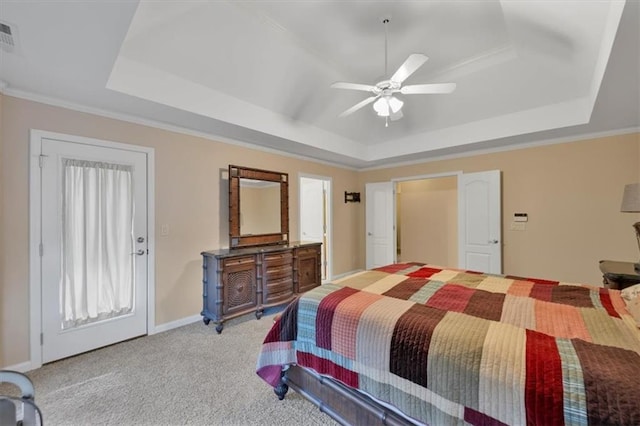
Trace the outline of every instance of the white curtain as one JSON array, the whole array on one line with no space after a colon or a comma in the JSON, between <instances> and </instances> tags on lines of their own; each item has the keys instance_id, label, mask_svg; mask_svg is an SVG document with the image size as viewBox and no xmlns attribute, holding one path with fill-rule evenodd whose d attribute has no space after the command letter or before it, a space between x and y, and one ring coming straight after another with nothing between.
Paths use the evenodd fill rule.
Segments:
<instances>
[{"instance_id":1,"label":"white curtain","mask_svg":"<svg viewBox=\"0 0 640 426\"><path fill-rule=\"evenodd\" d=\"M132 309L134 301L134 263L133 216L134 212L133 193L133 171L131 166L70 159L63 159L62 236L62 269L60 289L62 328L65 329L129 313Z\"/></svg>"}]
</instances>

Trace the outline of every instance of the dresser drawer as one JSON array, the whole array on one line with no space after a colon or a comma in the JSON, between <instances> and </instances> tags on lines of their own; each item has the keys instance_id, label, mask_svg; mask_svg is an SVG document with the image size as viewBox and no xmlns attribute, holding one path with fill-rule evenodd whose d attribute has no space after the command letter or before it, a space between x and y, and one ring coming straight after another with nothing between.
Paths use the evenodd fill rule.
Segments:
<instances>
[{"instance_id":1,"label":"dresser drawer","mask_svg":"<svg viewBox=\"0 0 640 426\"><path fill-rule=\"evenodd\" d=\"M292 278L284 278L282 279L272 281L267 284L267 290L269 294L275 293L279 293L285 291L293 292L293 282Z\"/></svg>"},{"instance_id":2,"label":"dresser drawer","mask_svg":"<svg viewBox=\"0 0 640 426\"><path fill-rule=\"evenodd\" d=\"M268 267L266 271L266 278L267 282L288 278L291 279L292 277L292 269L291 265L284 265L282 266L272 267Z\"/></svg>"},{"instance_id":3,"label":"dresser drawer","mask_svg":"<svg viewBox=\"0 0 640 426\"><path fill-rule=\"evenodd\" d=\"M255 262L255 260L254 256L245 256L241 257L235 257L223 259L223 268L227 268L233 266L243 266L256 263Z\"/></svg>"},{"instance_id":4,"label":"dresser drawer","mask_svg":"<svg viewBox=\"0 0 640 426\"><path fill-rule=\"evenodd\" d=\"M285 279L276 280L269 282L266 287L266 298L265 303L273 303L282 300L288 299L293 297L293 282L292 278L283 278Z\"/></svg>"},{"instance_id":5,"label":"dresser drawer","mask_svg":"<svg viewBox=\"0 0 640 426\"><path fill-rule=\"evenodd\" d=\"M275 253L265 254L264 258L266 266L268 269L272 267L282 266L286 266L291 267L293 257L292 256L292 251L282 252Z\"/></svg>"},{"instance_id":6,"label":"dresser drawer","mask_svg":"<svg viewBox=\"0 0 640 426\"><path fill-rule=\"evenodd\" d=\"M304 248L299 248L297 249L297 253L298 257L316 256L319 252L319 247L308 247Z\"/></svg>"}]
</instances>

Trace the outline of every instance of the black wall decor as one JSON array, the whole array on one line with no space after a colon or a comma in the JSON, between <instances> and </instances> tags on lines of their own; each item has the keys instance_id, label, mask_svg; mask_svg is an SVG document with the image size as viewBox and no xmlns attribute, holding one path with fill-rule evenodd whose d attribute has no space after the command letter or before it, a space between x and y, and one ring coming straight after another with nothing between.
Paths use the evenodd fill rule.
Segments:
<instances>
[{"instance_id":1,"label":"black wall decor","mask_svg":"<svg viewBox=\"0 0 640 426\"><path fill-rule=\"evenodd\" d=\"M349 192L345 191L345 199L344 197L345 203L352 202L360 202L360 193L358 192Z\"/></svg>"}]
</instances>

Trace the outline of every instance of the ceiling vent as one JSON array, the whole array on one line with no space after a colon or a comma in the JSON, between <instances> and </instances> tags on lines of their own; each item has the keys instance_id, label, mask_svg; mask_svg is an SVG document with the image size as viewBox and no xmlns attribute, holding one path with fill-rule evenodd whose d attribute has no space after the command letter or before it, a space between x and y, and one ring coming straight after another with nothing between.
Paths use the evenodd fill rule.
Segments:
<instances>
[{"instance_id":1,"label":"ceiling vent","mask_svg":"<svg viewBox=\"0 0 640 426\"><path fill-rule=\"evenodd\" d=\"M0 21L0 47L4 50L9 52L13 52L15 48L16 44L15 35L15 27L5 22Z\"/></svg>"}]
</instances>

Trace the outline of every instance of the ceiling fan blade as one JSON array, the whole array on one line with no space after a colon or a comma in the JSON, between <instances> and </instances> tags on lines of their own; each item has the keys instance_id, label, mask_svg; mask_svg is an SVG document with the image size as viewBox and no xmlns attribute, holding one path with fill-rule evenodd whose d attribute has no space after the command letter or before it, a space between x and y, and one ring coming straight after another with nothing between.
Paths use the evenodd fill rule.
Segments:
<instances>
[{"instance_id":1,"label":"ceiling fan blade","mask_svg":"<svg viewBox=\"0 0 640 426\"><path fill-rule=\"evenodd\" d=\"M361 108L375 101L379 96L380 95L376 96L373 96L366 99L353 106L345 111L338 116L340 117L344 117L351 114Z\"/></svg>"},{"instance_id":2,"label":"ceiling fan blade","mask_svg":"<svg viewBox=\"0 0 640 426\"><path fill-rule=\"evenodd\" d=\"M435 83L431 84L421 84L405 86L400 88L400 93L405 94L445 94L453 92L456 88L456 83Z\"/></svg>"},{"instance_id":3,"label":"ceiling fan blade","mask_svg":"<svg viewBox=\"0 0 640 426\"><path fill-rule=\"evenodd\" d=\"M423 54L411 54L393 75L389 80L396 82L401 83L417 70L421 66L428 60L427 56Z\"/></svg>"},{"instance_id":4,"label":"ceiling fan blade","mask_svg":"<svg viewBox=\"0 0 640 426\"><path fill-rule=\"evenodd\" d=\"M354 90L369 91L373 91L374 88L375 90L375 86L362 84L342 82L335 82L329 87L333 88L342 89Z\"/></svg>"}]
</instances>

